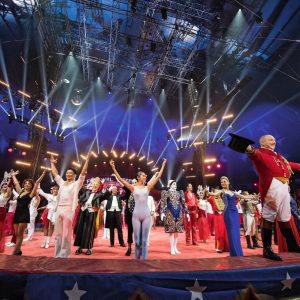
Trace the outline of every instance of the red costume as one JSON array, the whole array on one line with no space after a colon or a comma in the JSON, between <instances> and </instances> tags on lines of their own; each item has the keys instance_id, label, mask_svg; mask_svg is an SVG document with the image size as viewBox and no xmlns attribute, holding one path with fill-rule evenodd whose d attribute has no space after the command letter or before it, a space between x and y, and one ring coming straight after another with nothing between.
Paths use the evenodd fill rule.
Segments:
<instances>
[{"instance_id":1,"label":"red costume","mask_svg":"<svg viewBox=\"0 0 300 300\"><path fill-rule=\"evenodd\" d=\"M190 218L190 219L189 223L185 214L184 220L184 224L186 236L186 244L189 245L191 241L191 234L192 236L192 241L193 245L197 245L197 218L198 210L196 201L197 199L195 194L193 193L185 192L184 195Z\"/></svg>"},{"instance_id":2,"label":"red costume","mask_svg":"<svg viewBox=\"0 0 300 300\"><path fill-rule=\"evenodd\" d=\"M300 164L286 161L280 154L276 152L266 148L261 148L255 149L253 153L248 153L248 154L254 165L259 175L259 190L262 202L263 202L273 179L277 177L282 178L286 178L287 182L291 174L291 170L300 170Z\"/></svg>"}]
</instances>

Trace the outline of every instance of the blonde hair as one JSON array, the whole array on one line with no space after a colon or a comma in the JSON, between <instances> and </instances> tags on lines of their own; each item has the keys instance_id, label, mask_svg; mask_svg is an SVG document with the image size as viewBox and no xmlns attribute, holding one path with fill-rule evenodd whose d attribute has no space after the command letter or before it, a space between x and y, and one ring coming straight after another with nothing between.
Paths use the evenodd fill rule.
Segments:
<instances>
[{"instance_id":1,"label":"blonde hair","mask_svg":"<svg viewBox=\"0 0 300 300\"><path fill-rule=\"evenodd\" d=\"M229 182L229 178L225 176L222 176L220 179L220 181L223 179Z\"/></svg>"}]
</instances>

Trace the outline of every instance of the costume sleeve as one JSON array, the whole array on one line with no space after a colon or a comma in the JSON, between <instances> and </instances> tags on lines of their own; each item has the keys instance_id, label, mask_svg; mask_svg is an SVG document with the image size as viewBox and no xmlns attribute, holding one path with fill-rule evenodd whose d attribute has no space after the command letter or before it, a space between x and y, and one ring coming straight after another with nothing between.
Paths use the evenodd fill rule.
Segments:
<instances>
[{"instance_id":1,"label":"costume sleeve","mask_svg":"<svg viewBox=\"0 0 300 300\"><path fill-rule=\"evenodd\" d=\"M180 191L180 197L181 195L180 200L185 213L188 214L188 210L186 204L184 193L183 191Z\"/></svg>"},{"instance_id":2,"label":"costume sleeve","mask_svg":"<svg viewBox=\"0 0 300 300\"><path fill-rule=\"evenodd\" d=\"M52 200L52 195L44 192L41 188L38 188L37 190L38 194L45 198L48 202L51 202Z\"/></svg>"},{"instance_id":3,"label":"costume sleeve","mask_svg":"<svg viewBox=\"0 0 300 300\"><path fill-rule=\"evenodd\" d=\"M289 162L289 166L290 165L292 170L295 171L300 171L300 164L298 163L293 162Z\"/></svg>"},{"instance_id":4,"label":"costume sleeve","mask_svg":"<svg viewBox=\"0 0 300 300\"><path fill-rule=\"evenodd\" d=\"M56 182L59 186L60 187L63 185L64 181L61 177L62 176L58 175L54 178Z\"/></svg>"},{"instance_id":5,"label":"costume sleeve","mask_svg":"<svg viewBox=\"0 0 300 300\"><path fill-rule=\"evenodd\" d=\"M161 214L164 213L164 214L166 213L167 203L167 191L163 190L161 193Z\"/></svg>"},{"instance_id":6,"label":"costume sleeve","mask_svg":"<svg viewBox=\"0 0 300 300\"><path fill-rule=\"evenodd\" d=\"M128 199L128 208L131 214L132 213L133 213L135 205L135 203L134 199L133 194L130 194L129 198Z\"/></svg>"},{"instance_id":7,"label":"costume sleeve","mask_svg":"<svg viewBox=\"0 0 300 300\"><path fill-rule=\"evenodd\" d=\"M76 182L78 190L79 191L83 185L85 178L85 176L84 175L80 175Z\"/></svg>"},{"instance_id":8,"label":"costume sleeve","mask_svg":"<svg viewBox=\"0 0 300 300\"><path fill-rule=\"evenodd\" d=\"M259 150L254 148L254 151L250 153L247 153L248 157L252 160L254 161L258 161L262 160L262 156L260 151Z\"/></svg>"}]
</instances>

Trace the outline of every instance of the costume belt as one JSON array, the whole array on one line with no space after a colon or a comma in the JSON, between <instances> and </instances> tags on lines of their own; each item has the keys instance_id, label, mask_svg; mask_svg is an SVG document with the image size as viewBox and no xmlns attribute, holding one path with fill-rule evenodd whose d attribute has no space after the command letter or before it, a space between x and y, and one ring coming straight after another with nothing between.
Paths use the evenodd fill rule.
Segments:
<instances>
[{"instance_id":1,"label":"costume belt","mask_svg":"<svg viewBox=\"0 0 300 300\"><path fill-rule=\"evenodd\" d=\"M289 183L289 179L285 177L273 177L275 178L283 183L283 184L288 183Z\"/></svg>"}]
</instances>

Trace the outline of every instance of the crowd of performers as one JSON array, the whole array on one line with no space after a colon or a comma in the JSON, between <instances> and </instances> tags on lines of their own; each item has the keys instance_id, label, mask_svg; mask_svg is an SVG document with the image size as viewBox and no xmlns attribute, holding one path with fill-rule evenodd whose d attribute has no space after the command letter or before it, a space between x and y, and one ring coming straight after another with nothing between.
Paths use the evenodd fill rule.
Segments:
<instances>
[{"instance_id":1,"label":"crowd of performers","mask_svg":"<svg viewBox=\"0 0 300 300\"><path fill-rule=\"evenodd\" d=\"M167 190L161 191L159 199L154 200L150 193L162 175L166 164L165 159L159 171L149 180L144 172L138 172L137 177L131 180L126 180L121 177L113 160L109 161L117 184L111 184L97 177L84 184L90 158L89 153L78 179L75 169L68 168L65 173L65 180L61 178L56 167L57 159L50 157L51 171L56 183L51 186L49 194L42 190L40 185L46 173L45 171L35 182L31 179L24 180L21 186L17 178L19 171L13 171L6 173L1 184L0 205L0 252L4 252L5 240L11 234L11 240L6 243L6 247L14 247L13 255L22 255L22 246L25 229L27 228L28 236L25 240L32 240L38 210L43 210L42 216L44 236L41 248L50 248L51 236L55 234L54 257L70 257L72 244L77 247L75 254L92 255L94 240L102 223L105 227L102 239L110 239L110 248L115 246L115 230L116 228L120 247L126 247L122 229L127 228L127 247L125 255L131 256L133 243L135 259L147 260L148 255L150 229L155 226L159 215L170 241L170 255L177 255L181 253L178 247L178 234L185 232L186 245L195 246L214 238L216 251L220 253L228 251L231 256L243 256L241 241L241 227L249 249L262 248L264 257L275 260L283 259L272 250L272 230L275 230L280 251L300 252L300 218L299 203L290 195L288 182L293 170L300 170L300 164L289 162L275 151L276 142L273 136L268 135L261 138L259 150L249 146L246 152L254 164L260 178L259 194L231 190L231 185L228 177L224 176L220 177L220 187L212 188L199 186L195 192L191 183L187 184L185 191L178 190L176 181L170 179ZM41 198L48 203L45 207L40 205ZM262 246L257 242L262 239ZM125 222L127 226L122 226Z\"/></svg>"}]
</instances>

